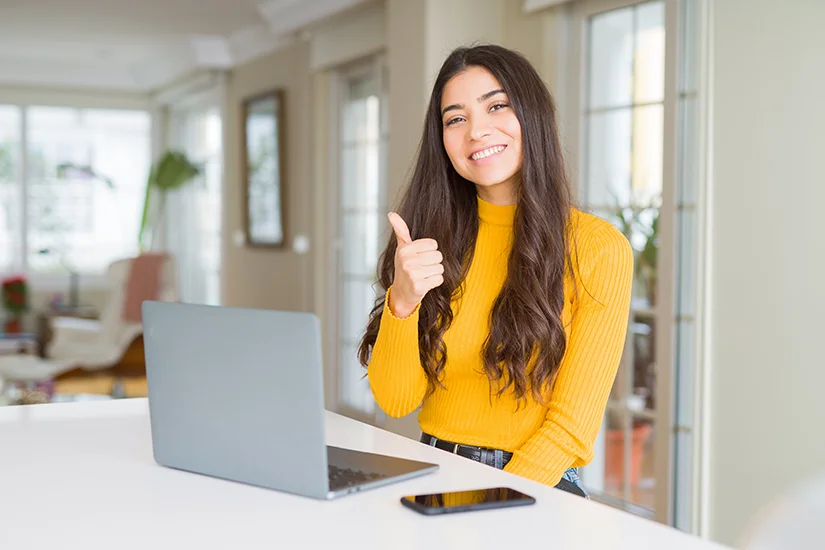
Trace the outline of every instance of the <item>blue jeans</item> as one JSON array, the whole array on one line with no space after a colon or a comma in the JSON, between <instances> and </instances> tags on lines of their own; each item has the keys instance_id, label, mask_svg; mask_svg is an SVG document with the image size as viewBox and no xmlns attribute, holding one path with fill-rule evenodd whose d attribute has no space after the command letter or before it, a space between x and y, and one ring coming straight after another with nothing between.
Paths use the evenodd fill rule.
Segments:
<instances>
[{"instance_id":1,"label":"blue jeans","mask_svg":"<svg viewBox=\"0 0 825 550\"><path fill-rule=\"evenodd\" d=\"M580 477L578 472L578 468L571 468L566 470L562 477L562 479L566 480L576 485L581 491L585 493L585 498L590 499L589 495L581 482Z\"/></svg>"}]
</instances>

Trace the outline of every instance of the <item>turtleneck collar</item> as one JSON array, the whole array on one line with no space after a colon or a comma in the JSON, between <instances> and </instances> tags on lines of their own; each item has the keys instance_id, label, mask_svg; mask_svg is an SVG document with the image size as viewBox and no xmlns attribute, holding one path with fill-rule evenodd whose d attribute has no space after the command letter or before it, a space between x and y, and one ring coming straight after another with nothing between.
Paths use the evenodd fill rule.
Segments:
<instances>
[{"instance_id":1,"label":"turtleneck collar","mask_svg":"<svg viewBox=\"0 0 825 550\"><path fill-rule=\"evenodd\" d=\"M488 203L477 196L479 218L484 222L492 225L513 227L514 222L516 205L511 205L501 206Z\"/></svg>"}]
</instances>

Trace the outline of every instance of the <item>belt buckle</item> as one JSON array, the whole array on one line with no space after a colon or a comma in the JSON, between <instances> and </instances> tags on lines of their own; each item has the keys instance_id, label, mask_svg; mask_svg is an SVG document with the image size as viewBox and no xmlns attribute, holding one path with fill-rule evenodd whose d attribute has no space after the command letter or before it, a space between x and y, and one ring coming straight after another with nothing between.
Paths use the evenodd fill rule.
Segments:
<instances>
[{"instance_id":1,"label":"belt buckle","mask_svg":"<svg viewBox=\"0 0 825 550\"><path fill-rule=\"evenodd\" d=\"M461 444L454 443L453 454L458 454L458 449L460 445Z\"/></svg>"}]
</instances>

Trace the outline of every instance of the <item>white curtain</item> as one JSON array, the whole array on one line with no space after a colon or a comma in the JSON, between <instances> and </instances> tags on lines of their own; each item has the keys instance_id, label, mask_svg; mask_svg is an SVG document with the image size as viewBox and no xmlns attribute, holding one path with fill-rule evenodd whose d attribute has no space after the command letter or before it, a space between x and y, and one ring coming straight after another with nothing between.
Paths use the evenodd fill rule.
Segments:
<instances>
[{"instance_id":1,"label":"white curtain","mask_svg":"<svg viewBox=\"0 0 825 550\"><path fill-rule=\"evenodd\" d=\"M206 266L203 243L203 238L197 210L204 190L203 176L199 176L196 180L178 190L168 193L166 204L166 251L175 258L179 274L180 300L191 303L205 303L210 302L206 286Z\"/></svg>"},{"instance_id":2,"label":"white curtain","mask_svg":"<svg viewBox=\"0 0 825 550\"><path fill-rule=\"evenodd\" d=\"M201 174L181 188L166 194L165 214L161 230L163 249L172 255L177 263L180 288L180 299L185 302L218 305L220 301L219 283L220 263L220 216L222 168L221 127L220 111L214 105L174 112L169 120L169 148L184 152L190 160L201 168Z\"/></svg>"}]
</instances>

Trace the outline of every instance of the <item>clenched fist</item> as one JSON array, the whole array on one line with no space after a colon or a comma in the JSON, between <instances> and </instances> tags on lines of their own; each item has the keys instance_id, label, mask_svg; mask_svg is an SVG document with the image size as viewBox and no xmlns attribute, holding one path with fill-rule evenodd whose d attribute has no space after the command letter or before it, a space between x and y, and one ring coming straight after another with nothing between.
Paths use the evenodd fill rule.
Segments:
<instances>
[{"instance_id":1,"label":"clenched fist","mask_svg":"<svg viewBox=\"0 0 825 550\"><path fill-rule=\"evenodd\" d=\"M428 291L442 284L444 269L442 263L443 257L435 240L431 239L420 239L413 241L406 223L397 213L389 213L388 218L393 228L397 241L397 247L395 255L395 270L394 279L390 296L390 309L395 316L401 318L408 317L422 300Z\"/></svg>"}]
</instances>

